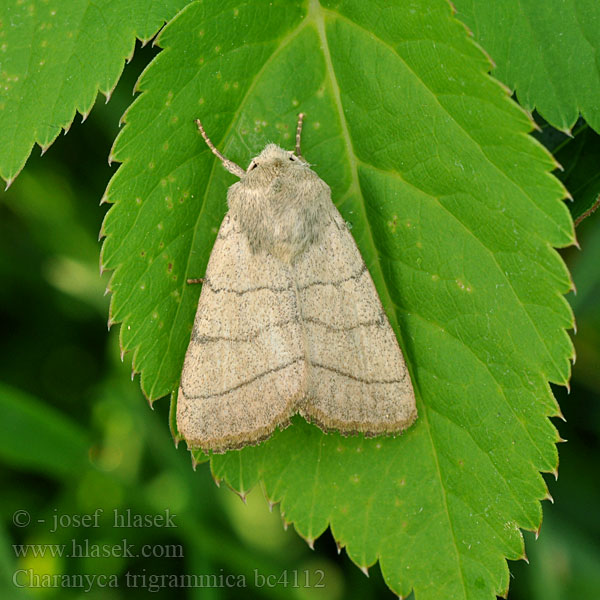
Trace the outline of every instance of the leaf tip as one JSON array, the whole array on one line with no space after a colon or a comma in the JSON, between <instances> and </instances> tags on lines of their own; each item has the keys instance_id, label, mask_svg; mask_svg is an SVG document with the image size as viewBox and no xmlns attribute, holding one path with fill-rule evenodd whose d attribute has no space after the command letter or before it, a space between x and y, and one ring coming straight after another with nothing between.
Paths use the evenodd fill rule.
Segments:
<instances>
[{"instance_id":1,"label":"leaf tip","mask_svg":"<svg viewBox=\"0 0 600 600\"><path fill-rule=\"evenodd\" d=\"M536 121L531 113L527 113L529 116L534 130L541 133L542 132L542 128L540 126ZM556 168L559 168L561 171L564 170L558 161L553 157L556 164Z\"/></svg>"},{"instance_id":2,"label":"leaf tip","mask_svg":"<svg viewBox=\"0 0 600 600\"><path fill-rule=\"evenodd\" d=\"M183 439L183 438L179 433L175 425L174 427L170 421L169 427L172 439L174 443L175 448L178 449L180 443Z\"/></svg>"},{"instance_id":3,"label":"leaf tip","mask_svg":"<svg viewBox=\"0 0 600 600\"><path fill-rule=\"evenodd\" d=\"M6 179L5 193L9 188L10 188L15 179L15 177L10 177Z\"/></svg>"},{"instance_id":4,"label":"leaf tip","mask_svg":"<svg viewBox=\"0 0 600 600\"><path fill-rule=\"evenodd\" d=\"M362 565L358 567L368 579L369 576L369 573L368 568L366 565Z\"/></svg>"},{"instance_id":5,"label":"leaf tip","mask_svg":"<svg viewBox=\"0 0 600 600\"><path fill-rule=\"evenodd\" d=\"M212 474L213 480L216 486L220 488L221 483L221 479L219 479L213 472Z\"/></svg>"},{"instance_id":6,"label":"leaf tip","mask_svg":"<svg viewBox=\"0 0 600 600\"><path fill-rule=\"evenodd\" d=\"M547 490L545 495L542 499L544 502L544 500L548 500L553 504L554 504L554 500L552 496L548 490Z\"/></svg>"},{"instance_id":7,"label":"leaf tip","mask_svg":"<svg viewBox=\"0 0 600 600\"><path fill-rule=\"evenodd\" d=\"M314 546L315 538L309 536L303 537L305 536L302 536L305 541L310 549L313 550L314 550Z\"/></svg>"},{"instance_id":8,"label":"leaf tip","mask_svg":"<svg viewBox=\"0 0 600 600\"><path fill-rule=\"evenodd\" d=\"M563 422L567 422L567 421L559 406L558 408L557 406L557 412L554 416L561 419Z\"/></svg>"},{"instance_id":9,"label":"leaf tip","mask_svg":"<svg viewBox=\"0 0 600 600\"><path fill-rule=\"evenodd\" d=\"M193 451L190 451L190 455L192 464L192 467L193 471L196 471L196 468L199 463L197 460Z\"/></svg>"},{"instance_id":10,"label":"leaf tip","mask_svg":"<svg viewBox=\"0 0 600 600\"><path fill-rule=\"evenodd\" d=\"M563 127L565 128L559 128L559 132L560 131L567 136L571 138L574 138L574 136L572 132L572 128L567 126Z\"/></svg>"},{"instance_id":11,"label":"leaf tip","mask_svg":"<svg viewBox=\"0 0 600 600\"><path fill-rule=\"evenodd\" d=\"M340 555L343 547L341 543L340 542L336 540L336 546L338 555Z\"/></svg>"}]
</instances>

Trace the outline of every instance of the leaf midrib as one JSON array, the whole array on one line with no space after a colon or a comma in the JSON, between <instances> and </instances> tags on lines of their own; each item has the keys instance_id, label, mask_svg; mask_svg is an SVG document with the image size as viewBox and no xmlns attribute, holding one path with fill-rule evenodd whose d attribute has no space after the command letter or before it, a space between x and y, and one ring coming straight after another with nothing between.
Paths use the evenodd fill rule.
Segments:
<instances>
[{"instance_id":1,"label":"leaf midrib","mask_svg":"<svg viewBox=\"0 0 600 600\"><path fill-rule=\"evenodd\" d=\"M508 179L531 203L536 210L540 210L548 219L549 217L538 206L528 193L502 171L499 168L494 162L489 159L481 146L464 128L442 104L438 102L440 107L475 145L482 153L488 163L504 177ZM511 281L503 274L505 279L517 300L517 304L523 309L523 313L534 329L542 347L544 347L547 355L558 374L562 374L562 370L558 364L550 351L549 346L533 320L526 309L525 310L515 289ZM423 85L437 101L436 95L398 53L396 49L391 46L382 39L371 32L366 32L384 46L397 57L414 76L416 80L420 81ZM335 82L335 88L338 94L336 102L343 130L348 134L348 130L343 111L341 108L341 101L339 97L339 87ZM372 229L369 223L363 203L359 203L361 207L369 233L369 237L373 247L379 255L372 233ZM359 24L338 13L322 10L335 16L333 18L338 18L359 29L365 31ZM358 181L356 158L353 156L349 158L354 178ZM323 50L326 54L326 58L331 63L328 46L323 41ZM333 88L335 80L335 75L332 68L330 75ZM384 282L385 282L382 270L378 262L376 264L379 272ZM386 283L386 298L391 302L391 297ZM452 213L448 211L450 214L468 230L468 228ZM318 0L310 0L312 5L318 3ZM497 261L491 250L490 253L497 265ZM348 139L349 148L353 148L350 140ZM474 238L478 239L471 231ZM485 246L482 242L478 240L483 246ZM556 383L562 383L558 380ZM544 243L549 246L548 242ZM503 273L502 269L498 266Z\"/></svg>"}]
</instances>

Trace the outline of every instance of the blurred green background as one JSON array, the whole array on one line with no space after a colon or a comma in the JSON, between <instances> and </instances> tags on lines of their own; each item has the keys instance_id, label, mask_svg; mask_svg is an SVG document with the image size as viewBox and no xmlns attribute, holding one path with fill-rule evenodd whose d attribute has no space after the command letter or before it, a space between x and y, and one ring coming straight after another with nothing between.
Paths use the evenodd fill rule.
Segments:
<instances>
[{"instance_id":1,"label":"blurred green background","mask_svg":"<svg viewBox=\"0 0 600 600\"><path fill-rule=\"evenodd\" d=\"M134 80L156 51L149 47L138 50L108 105L102 96L85 124L75 123L67 136L61 136L44 157L33 156L8 193L0 193L0 353L0 483L2 487L0 535L0 598L138 598L152 593L155 598L258 598L393 598L375 565L366 578L336 546L329 532L317 540L314 552L290 528L286 531L276 506L271 513L260 488L252 491L244 503L230 490L215 486L206 463L194 472L184 443L176 451L168 429L168 399L160 400L151 411L130 374L130 358L119 359L118 326L107 334L107 275L98 276L98 232L106 208L97 204L115 167L108 167L107 159L120 117L131 101ZM510 600L597 599L600 593L600 484L597 465L600 457L600 215L594 215L577 229L581 250L570 248L563 252L578 290L569 297L577 317L576 351L571 392L555 390L567 421L556 424L568 444L561 444L559 478L546 477L555 503L544 502L544 521L538 538L526 533L529 562L509 563L512 576ZM110 556L80 558L52 556L51 545L94 549L95 545L122 546L124 538L135 554L146 544L155 557L117 557L118 551L107 551ZM45 588L43 575L117 574L120 587L110 588L108 579L97 578L89 591L63 584ZM173 527L112 527L115 508L120 514L173 515ZM224 587L168 588L169 580L152 580L150 575L216 575ZM17 556L13 544L39 544L45 556ZM97 528L77 526L74 515L89 515L102 508ZM244 576L247 588L227 587L227 575ZM13 585L13 575L19 569L17 583L40 581L37 590ZM63 515L63 521L54 532L54 519Z\"/></svg>"}]
</instances>

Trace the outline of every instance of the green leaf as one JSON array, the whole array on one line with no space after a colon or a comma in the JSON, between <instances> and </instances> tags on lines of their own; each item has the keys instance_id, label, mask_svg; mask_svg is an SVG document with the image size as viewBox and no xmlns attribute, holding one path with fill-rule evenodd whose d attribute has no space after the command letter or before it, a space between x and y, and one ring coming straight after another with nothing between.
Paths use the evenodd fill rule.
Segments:
<instances>
[{"instance_id":1,"label":"green leaf","mask_svg":"<svg viewBox=\"0 0 600 600\"><path fill-rule=\"evenodd\" d=\"M0 176L10 184L23 167L35 143L39 144L44 152L49 147L63 129L68 130L77 110L86 118L93 105L99 90L109 98L123 70L125 59L130 59L133 54L136 37L145 42L152 38L161 26L186 4L189 0L71 0L67 2L55 0L34 0L27 2L1 2L0 7Z\"/></svg>"},{"instance_id":2,"label":"green leaf","mask_svg":"<svg viewBox=\"0 0 600 600\"><path fill-rule=\"evenodd\" d=\"M582 121L576 126L572 135L567 135L551 126L544 120L537 117L539 129L533 134L556 158L558 165L555 175L562 181L569 192L572 201L568 205L570 211L576 226L583 220L597 210L600 204L600 136Z\"/></svg>"},{"instance_id":3,"label":"green leaf","mask_svg":"<svg viewBox=\"0 0 600 600\"><path fill-rule=\"evenodd\" d=\"M573 223L563 202L564 188L550 173L556 162L530 135L531 121L487 73L490 64L443 1L423 0L409 4L398 2L262 0L243 5L231 1L207 0L187 6L162 32L157 43L164 49L140 78L141 94L128 111L112 155L123 163L107 188L105 199L114 203L104 222L103 266L113 269L110 319L121 322L121 344L133 353L133 365L150 400L165 396L177 387L200 290L185 279L202 276L226 205L226 188L235 181L207 149L193 123L199 116L217 148L244 166L270 140L291 148L297 112L307 113L302 151L328 185L362 252L402 346L416 390L419 421L401 437L364 439L324 433L300 419L262 445L211 457L212 472L243 494L262 479L267 494L307 540L317 538L328 526L356 563L364 568L379 560L388 586L405 596L414 588L417 598L491 598L507 591L509 576L505 559L523 557L521 528L538 530L541 520L540 500L548 493L540 472L556 471L558 434L547 417L560 413L547 382L567 383L574 349L565 331L574 321L563 295L571 288L570 276L553 247L573 242Z\"/></svg>"},{"instance_id":4,"label":"green leaf","mask_svg":"<svg viewBox=\"0 0 600 600\"><path fill-rule=\"evenodd\" d=\"M88 462L89 441L85 431L49 406L15 388L0 383L0 413L2 417L3 432L0 438L0 460L17 468L31 469L59 477L68 476L81 470Z\"/></svg>"},{"instance_id":5,"label":"green leaf","mask_svg":"<svg viewBox=\"0 0 600 600\"><path fill-rule=\"evenodd\" d=\"M535 108L553 127L568 132L581 114L596 131L600 132L600 63L597 58L600 51L600 4L595 0L577 0L573 2L525 0L517 2L491 2L487 0L454 0L457 15L471 30L475 38L490 55L496 66L493 74L516 92L520 103L531 112Z\"/></svg>"},{"instance_id":6,"label":"green leaf","mask_svg":"<svg viewBox=\"0 0 600 600\"><path fill-rule=\"evenodd\" d=\"M563 170L557 173L557 177L562 181L572 196L573 202L568 205L576 225L595 211L600 201L600 136L584 124L575 130L572 137L565 140L555 151L555 157L560 164Z\"/></svg>"}]
</instances>

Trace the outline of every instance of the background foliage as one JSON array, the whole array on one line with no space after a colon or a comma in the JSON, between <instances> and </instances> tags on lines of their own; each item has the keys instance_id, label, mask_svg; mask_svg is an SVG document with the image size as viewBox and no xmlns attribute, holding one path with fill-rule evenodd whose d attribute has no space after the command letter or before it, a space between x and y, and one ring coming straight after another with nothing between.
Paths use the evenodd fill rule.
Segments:
<instances>
[{"instance_id":1,"label":"background foliage","mask_svg":"<svg viewBox=\"0 0 600 600\"><path fill-rule=\"evenodd\" d=\"M339 558L328 534L317 541L318 555L312 555L292 534L282 535L276 514L270 516L256 491L249 496L250 508L245 511L234 496L213 488L205 467L191 474L183 448L174 454L165 428L168 410L158 402L156 412L147 411L131 384L124 382L113 333L107 341L102 327L107 307L96 271L97 257L96 232L103 210L94 206L109 176L108 167L101 168L117 123L129 101L135 71L148 62L150 49L129 69L111 104L94 109L89 122L52 147L43 161L36 159L2 199L2 274L5 284L1 299L6 329L1 392L5 431L0 453L6 467L3 515L25 507L35 515L51 515L55 512L89 512L99 505L137 508L139 512L154 512L168 506L181 515L180 527L166 541L182 541L186 548L186 563L173 566L183 572L213 572L221 567L233 573L278 572L287 567L323 568L326 573L327 597L367 597L385 592L377 568L368 582L343 554ZM581 460L588 453L597 452L598 416L594 400L598 393L598 309L594 301L599 285L593 269L600 247L592 221L583 224L579 237L584 253L567 252L579 294L570 299L578 320L578 362L574 369L573 395L561 404L569 423L560 427L561 434L572 441L562 448L560 481L549 485L558 505L547 510L540 540L527 546L532 567L510 566L519 572L511 597L591 598L597 582L598 549L594 540L600 526L583 506L593 507L599 496L590 473L593 463ZM597 136L582 122L573 142L559 136L542 122L541 138L565 168L563 180L575 198L597 198L597 171L590 167ZM18 562L53 572L142 570L164 572L164 564L113 559L106 561L22 560ZM251 449L243 471L228 458L212 464L214 470L244 492L255 471L265 461ZM16 541L57 543L61 538L40 525L25 530L13 529L11 534ZM127 532L140 541L165 541L160 530ZM203 153L194 164L190 186L202 180L202 161L211 164ZM165 57L159 80L164 86L168 74L182 78ZM5 576L13 573L16 559L10 552L3 554ZM247 136L258 149L267 134L259 124L256 132ZM285 595L287 590L282 588L253 590L258 595ZM295 440L276 440L279 459ZM178 142L168 148L176 158L190 149ZM300 424L285 434L315 435ZM192 156L203 152L192 135L189 142ZM256 149L234 145L226 150L247 154ZM73 530L60 532L64 539L90 533ZM319 163L332 174L340 171L323 158ZM138 103L138 118L143 120L151 111ZM349 216L357 206L349 193L346 206ZM334 468L323 482L323 494L336 474ZM120 532L104 529L100 535L117 539ZM353 556L358 565L370 562L369 556ZM361 240L361 219L355 217L357 239ZM277 497L277 486L267 484L267 493ZM181 16L175 40L185 32ZM128 140L125 133L119 150L124 154ZM362 448L351 439L345 450ZM217 222L222 208L209 211ZM318 152L318 135L313 134L313 150ZM294 590L300 596L318 590ZM299 527L307 538L315 533ZM296 106L288 107L292 122ZM154 268L167 270L169 261ZM222 191L213 195L221 203ZM336 185L343 190L344 177ZM327 181L336 186L333 174ZM113 157L120 158L118 145Z\"/></svg>"}]
</instances>

